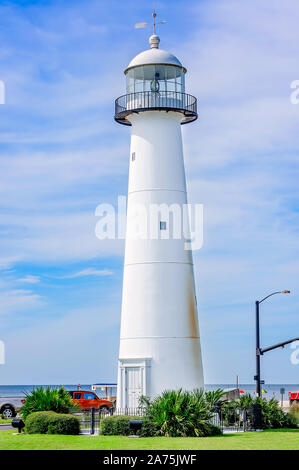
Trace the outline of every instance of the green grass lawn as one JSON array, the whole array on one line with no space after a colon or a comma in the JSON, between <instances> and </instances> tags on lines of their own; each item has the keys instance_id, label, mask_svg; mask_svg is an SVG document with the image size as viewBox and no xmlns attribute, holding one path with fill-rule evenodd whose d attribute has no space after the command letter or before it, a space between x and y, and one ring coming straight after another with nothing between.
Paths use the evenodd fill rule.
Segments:
<instances>
[{"instance_id":1,"label":"green grass lawn","mask_svg":"<svg viewBox=\"0 0 299 470\"><path fill-rule=\"evenodd\" d=\"M11 423L12 419L6 419L0 418L0 424L10 424Z\"/></svg>"},{"instance_id":2,"label":"green grass lawn","mask_svg":"<svg viewBox=\"0 0 299 470\"><path fill-rule=\"evenodd\" d=\"M299 429L286 429L284 430L269 430L258 433L254 432L227 434L217 437L191 438L168 438L164 437L144 438L133 438L118 436L73 436L51 435L13 435L13 431L0 431L0 449L3 450L73 450L132 450L136 449L153 450L236 450L276 450L280 449L291 450L299 450Z\"/></svg>"}]
</instances>

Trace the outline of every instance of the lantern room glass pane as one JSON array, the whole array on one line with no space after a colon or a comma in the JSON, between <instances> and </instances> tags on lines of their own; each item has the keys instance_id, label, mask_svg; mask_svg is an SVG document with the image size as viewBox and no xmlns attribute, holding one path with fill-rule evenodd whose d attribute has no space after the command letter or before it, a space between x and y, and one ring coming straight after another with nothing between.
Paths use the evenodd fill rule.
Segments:
<instances>
[{"instance_id":1,"label":"lantern room glass pane","mask_svg":"<svg viewBox=\"0 0 299 470\"><path fill-rule=\"evenodd\" d=\"M168 92L175 92L176 90L176 67L171 66L167 66L167 76L166 87ZM181 91L180 89L179 91Z\"/></svg>"},{"instance_id":2,"label":"lantern room glass pane","mask_svg":"<svg viewBox=\"0 0 299 470\"><path fill-rule=\"evenodd\" d=\"M134 69L133 71L132 69L127 72L127 90L126 88L127 94L134 93Z\"/></svg>"},{"instance_id":3,"label":"lantern room glass pane","mask_svg":"<svg viewBox=\"0 0 299 470\"><path fill-rule=\"evenodd\" d=\"M135 93L147 91L148 92L162 92L166 91L175 92L185 92L184 79L184 72L181 67L161 64L154 65L150 65L138 66L131 69L126 73L127 87L127 93Z\"/></svg>"},{"instance_id":4,"label":"lantern room glass pane","mask_svg":"<svg viewBox=\"0 0 299 470\"><path fill-rule=\"evenodd\" d=\"M147 65L149 66L137 67L144 69L144 91L151 91L151 83L155 76L155 66L153 65ZM138 74L138 70L136 68L135 70Z\"/></svg>"},{"instance_id":5,"label":"lantern room glass pane","mask_svg":"<svg viewBox=\"0 0 299 470\"><path fill-rule=\"evenodd\" d=\"M135 86L135 93L142 92L144 91L144 71L143 67L140 67L140 69L137 74L134 74Z\"/></svg>"},{"instance_id":6,"label":"lantern room glass pane","mask_svg":"<svg viewBox=\"0 0 299 470\"><path fill-rule=\"evenodd\" d=\"M181 91L182 87L182 75L180 70L178 69L177 68L176 79L176 91Z\"/></svg>"}]
</instances>

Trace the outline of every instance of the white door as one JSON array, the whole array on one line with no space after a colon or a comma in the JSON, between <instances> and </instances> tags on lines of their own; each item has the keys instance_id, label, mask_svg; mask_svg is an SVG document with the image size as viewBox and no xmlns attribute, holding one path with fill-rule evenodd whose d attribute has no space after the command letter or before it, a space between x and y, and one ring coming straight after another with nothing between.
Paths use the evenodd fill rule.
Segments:
<instances>
[{"instance_id":1,"label":"white door","mask_svg":"<svg viewBox=\"0 0 299 470\"><path fill-rule=\"evenodd\" d=\"M139 404L139 398L142 394L142 384L141 367L127 367L126 370L126 408L137 408Z\"/></svg>"}]
</instances>

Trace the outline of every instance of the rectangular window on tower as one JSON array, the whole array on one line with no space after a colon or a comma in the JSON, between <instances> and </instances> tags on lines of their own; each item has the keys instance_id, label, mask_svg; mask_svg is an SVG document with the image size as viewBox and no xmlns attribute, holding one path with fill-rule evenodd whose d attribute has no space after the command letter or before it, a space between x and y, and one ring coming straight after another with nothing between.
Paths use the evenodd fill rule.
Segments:
<instances>
[{"instance_id":1,"label":"rectangular window on tower","mask_svg":"<svg viewBox=\"0 0 299 470\"><path fill-rule=\"evenodd\" d=\"M136 156L134 151L131 156L133 162L134 161L135 161Z\"/></svg>"},{"instance_id":2,"label":"rectangular window on tower","mask_svg":"<svg viewBox=\"0 0 299 470\"><path fill-rule=\"evenodd\" d=\"M166 230L166 222L164 221L160 221L160 230Z\"/></svg>"}]
</instances>

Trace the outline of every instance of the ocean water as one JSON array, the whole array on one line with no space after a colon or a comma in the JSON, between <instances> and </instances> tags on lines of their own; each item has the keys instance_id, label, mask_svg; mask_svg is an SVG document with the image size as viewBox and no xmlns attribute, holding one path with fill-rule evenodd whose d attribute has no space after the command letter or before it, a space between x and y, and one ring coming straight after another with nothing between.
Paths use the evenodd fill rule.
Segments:
<instances>
[{"instance_id":1,"label":"ocean water","mask_svg":"<svg viewBox=\"0 0 299 470\"><path fill-rule=\"evenodd\" d=\"M0 385L0 396L22 396L31 392L33 389L41 386L46 387L48 386L52 388L59 388L60 384L44 384L40 385ZM66 390L77 390L77 384L62 384ZM91 390L91 384L81 384L81 389L87 391ZM96 392L98 396L104 395L104 391L103 393L99 388Z\"/></svg>"},{"instance_id":2,"label":"ocean water","mask_svg":"<svg viewBox=\"0 0 299 470\"><path fill-rule=\"evenodd\" d=\"M268 398L272 398L273 396L278 399L282 398L281 397L280 392L281 387L285 389L284 401L288 399L288 392L299 392L299 384L265 384L263 387L266 393L264 396ZM26 392L27 394L40 385L0 385L0 396L23 396ZM224 390L234 388L237 386L234 384L205 384L205 390L216 390L218 387ZM255 396L255 384L239 384L239 388L245 392ZM63 386L68 390L77 390L77 384L67 384ZM91 390L91 384L81 384L82 390ZM104 394L99 388L96 393L100 396ZM50 388L56 388L60 386L51 384Z\"/></svg>"},{"instance_id":3,"label":"ocean water","mask_svg":"<svg viewBox=\"0 0 299 470\"><path fill-rule=\"evenodd\" d=\"M299 383L297 384L268 384L262 385L262 388L265 392L264 396L268 399L274 397L279 400L282 398L280 392L281 388L285 388L284 400L288 400L289 392L299 392ZM205 384L205 390L215 390L218 388L225 390L229 389L236 388L236 384ZM253 384L239 384L239 389L255 397L255 391L256 387L255 383ZM1 385L0 388L1 391Z\"/></svg>"}]
</instances>

